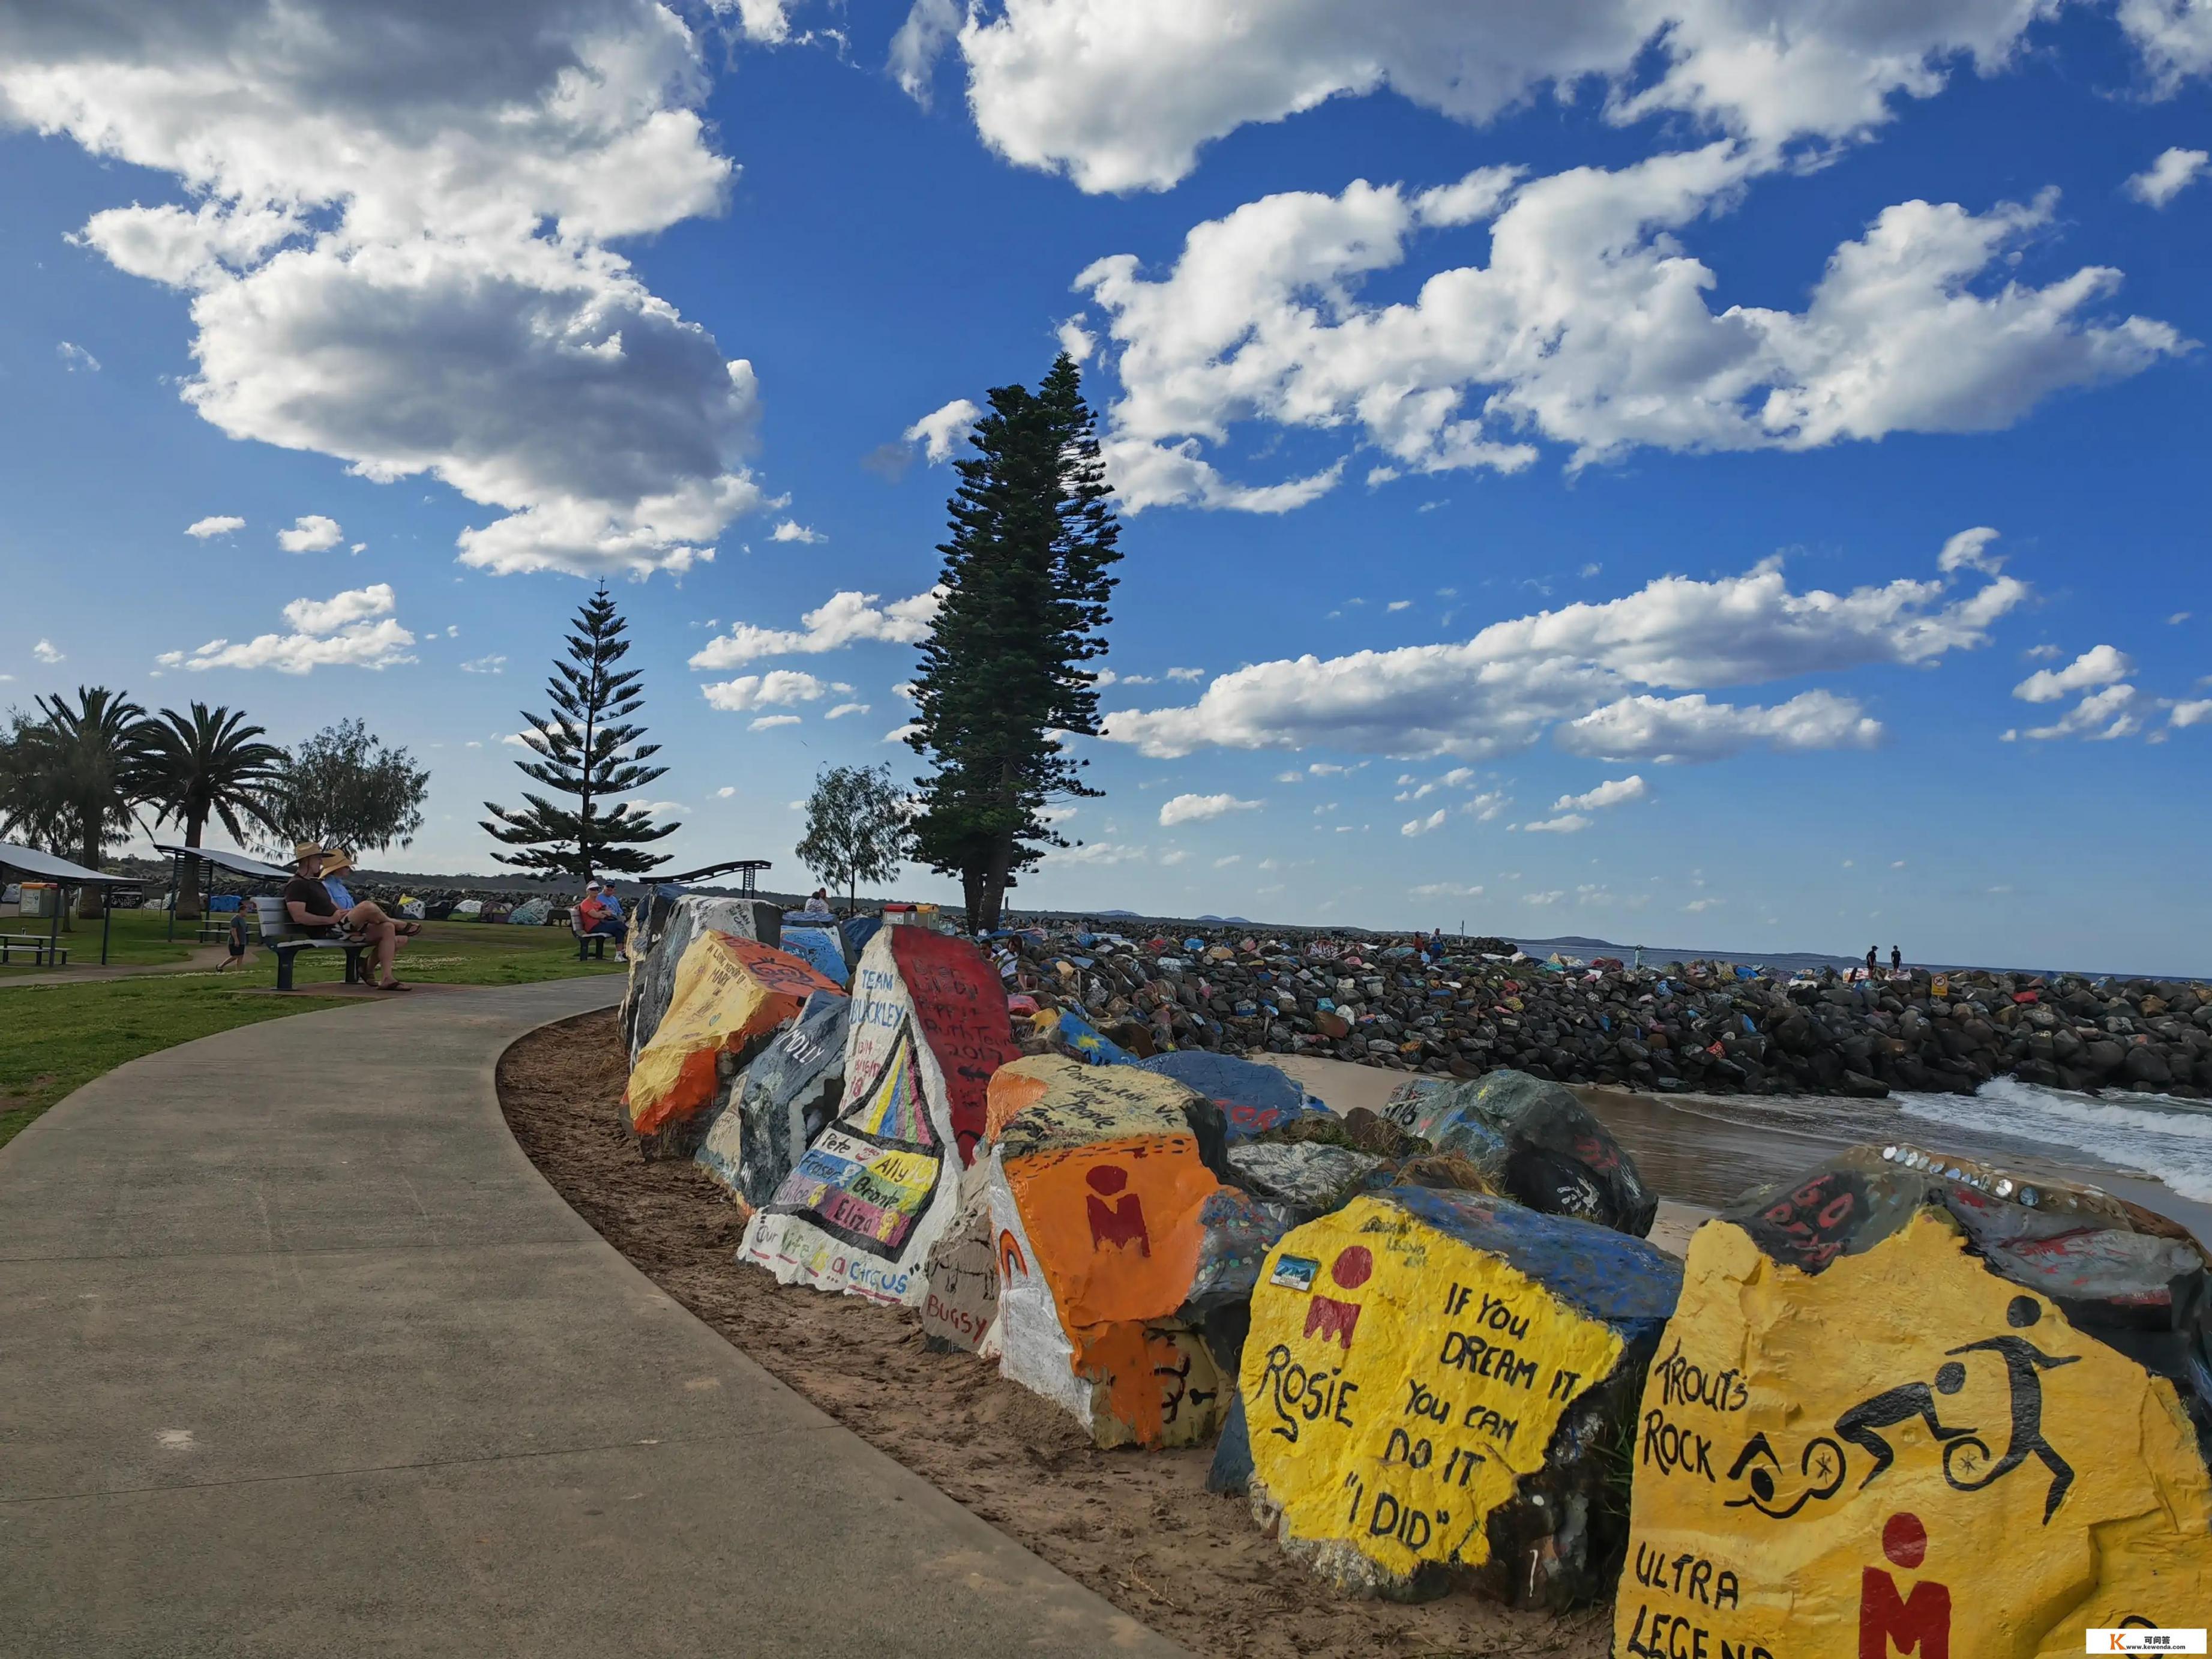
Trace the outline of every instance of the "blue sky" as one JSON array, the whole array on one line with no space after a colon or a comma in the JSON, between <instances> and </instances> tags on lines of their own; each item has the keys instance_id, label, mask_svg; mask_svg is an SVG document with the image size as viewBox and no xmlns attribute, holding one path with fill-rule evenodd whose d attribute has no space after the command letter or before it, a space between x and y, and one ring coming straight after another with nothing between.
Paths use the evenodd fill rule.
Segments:
<instances>
[{"instance_id":1,"label":"blue sky","mask_svg":"<svg viewBox=\"0 0 2212 1659\"><path fill-rule=\"evenodd\" d=\"M822 764L890 759L936 563L962 400L1042 373L1063 341L1081 349L1127 511L1103 740L1081 744L1105 793L1063 823L1085 842L1023 882L1023 901L1763 948L2208 970L2208 900L2192 866L2212 774L2212 602L2203 574L2211 10L2172 3L1769 6L1573 3L1531 17L1409 3L1384 33L1350 0L1194 10L1162 0L1020 0L976 10L573 0L555 7L295 4L121 5L97 28L0 1L1 702L82 682L243 705L286 742L352 714L432 766L430 821L406 866L486 868L479 802L515 797L514 732L588 578L608 575L632 624L680 861L765 855L795 882L796 802Z\"/></svg>"}]
</instances>

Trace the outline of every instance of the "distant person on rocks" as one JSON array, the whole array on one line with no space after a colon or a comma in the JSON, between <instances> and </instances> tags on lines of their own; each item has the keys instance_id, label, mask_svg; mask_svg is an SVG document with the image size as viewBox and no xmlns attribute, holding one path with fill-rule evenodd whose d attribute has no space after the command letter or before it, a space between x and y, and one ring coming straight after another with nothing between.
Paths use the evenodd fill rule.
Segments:
<instances>
[{"instance_id":1,"label":"distant person on rocks","mask_svg":"<svg viewBox=\"0 0 2212 1659\"><path fill-rule=\"evenodd\" d=\"M1890 956L1891 969L1893 976L1902 972L1901 948L1893 945Z\"/></svg>"},{"instance_id":2,"label":"distant person on rocks","mask_svg":"<svg viewBox=\"0 0 2212 1659\"><path fill-rule=\"evenodd\" d=\"M808 915L830 916L835 914L823 889L817 888L805 902L802 913Z\"/></svg>"},{"instance_id":3,"label":"distant person on rocks","mask_svg":"<svg viewBox=\"0 0 2212 1659\"><path fill-rule=\"evenodd\" d=\"M622 944L626 930L617 899L598 881L587 882L584 897L577 908L584 937L601 936L617 939L617 961L627 960Z\"/></svg>"},{"instance_id":4,"label":"distant person on rocks","mask_svg":"<svg viewBox=\"0 0 2212 1659\"><path fill-rule=\"evenodd\" d=\"M311 934L327 936L341 931L372 948L376 988L392 992L410 988L394 977L393 962L403 939L392 921L375 903L364 902L341 910L320 877L326 850L313 842L296 842L294 852L295 876L286 884L282 896L288 918L295 927Z\"/></svg>"},{"instance_id":5,"label":"distant person on rocks","mask_svg":"<svg viewBox=\"0 0 2212 1659\"><path fill-rule=\"evenodd\" d=\"M1876 970L1877 962L1877 947L1870 946L1866 953L1864 964L1867 976L1871 979Z\"/></svg>"}]
</instances>

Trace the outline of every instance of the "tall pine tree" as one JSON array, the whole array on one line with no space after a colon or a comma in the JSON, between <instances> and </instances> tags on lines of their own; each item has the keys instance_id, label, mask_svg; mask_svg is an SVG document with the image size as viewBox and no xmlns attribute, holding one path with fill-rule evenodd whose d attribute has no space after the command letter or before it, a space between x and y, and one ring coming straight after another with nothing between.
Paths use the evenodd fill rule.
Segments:
<instances>
[{"instance_id":1,"label":"tall pine tree","mask_svg":"<svg viewBox=\"0 0 2212 1659\"><path fill-rule=\"evenodd\" d=\"M962 483L949 503L951 539L942 544L944 595L914 689L918 712L908 743L936 768L920 785L921 810L912 826L918 860L961 879L971 928L999 927L1006 889L1050 848L1066 845L1042 815L1053 798L1096 796L1061 745L1060 734L1097 735L1097 677L1083 665L1103 655L1118 532L1091 412L1083 401L1078 366L1062 353L1035 393L1019 386L995 388L973 433L974 456L956 462Z\"/></svg>"},{"instance_id":2,"label":"tall pine tree","mask_svg":"<svg viewBox=\"0 0 2212 1659\"><path fill-rule=\"evenodd\" d=\"M659 746L639 742L646 728L625 720L642 705L639 671L617 672L616 666L629 647L623 623L604 584L580 611L564 661L557 659L546 685L554 711L550 718L523 714L527 727L520 735L537 758L516 762L526 776L575 802L574 808L526 791L526 808L512 811L488 801L484 805L498 822L481 821L481 827L503 844L523 851L493 854L498 861L544 877L585 880L596 874L644 875L667 861L667 856L641 850L681 827L677 823L656 823L635 805L607 804L661 777L667 769L642 764Z\"/></svg>"}]
</instances>

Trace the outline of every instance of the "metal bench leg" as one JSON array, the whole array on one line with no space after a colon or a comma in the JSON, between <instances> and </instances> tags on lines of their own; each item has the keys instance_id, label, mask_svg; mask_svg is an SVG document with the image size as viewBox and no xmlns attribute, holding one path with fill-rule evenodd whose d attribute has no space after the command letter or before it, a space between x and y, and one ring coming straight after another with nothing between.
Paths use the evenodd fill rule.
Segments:
<instances>
[{"instance_id":1,"label":"metal bench leg","mask_svg":"<svg viewBox=\"0 0 2212 1659\"><path fill-rule=\"evenodd\" d=\"M293 988L293 969L297 951L277 949L273 951L276 963L276 989L281 992L289 992Z\"/></svg>"}]
</instances>

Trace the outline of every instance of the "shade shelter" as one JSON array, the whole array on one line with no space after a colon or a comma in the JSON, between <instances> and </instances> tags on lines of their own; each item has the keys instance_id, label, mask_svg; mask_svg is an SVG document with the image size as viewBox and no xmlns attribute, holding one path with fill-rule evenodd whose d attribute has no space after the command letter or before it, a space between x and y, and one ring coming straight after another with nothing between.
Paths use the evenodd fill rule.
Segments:
<instances>
[{"instance_id":1,"label":"shade shelter","mask_svg":"<svg viewBox=\"0 0 2212 1659\"><path fill-rule=\"evenodd\" d=\"M155 843L155 850L167 856L172 865L168 905L168 938L174 939L178 894L181 889L181 876L188 861L204 866L200 889L203 895L208 895L210 877L220 872L252 881L283 883L290 879L293 871L240 853L216 848Z\"/></svg>"},{"instance_id":2,"label":"shade shelter","mask_svg":"<svg viewBox=\"0 0 2212 1659\"><path fill-rule=\"evenodd\" d=\"M58 957L59 923L70 887L97 886L105 889L133 884L128 878L110 876L31 848L0 842L0 875L14 874L17 878L52 882L59 888L49 929L49 960ZM100 963L107 962L112 907L103 904Z\"/></svg>"}]
</instances>

